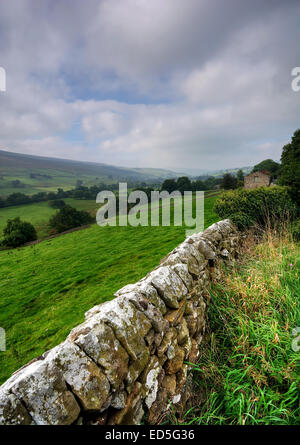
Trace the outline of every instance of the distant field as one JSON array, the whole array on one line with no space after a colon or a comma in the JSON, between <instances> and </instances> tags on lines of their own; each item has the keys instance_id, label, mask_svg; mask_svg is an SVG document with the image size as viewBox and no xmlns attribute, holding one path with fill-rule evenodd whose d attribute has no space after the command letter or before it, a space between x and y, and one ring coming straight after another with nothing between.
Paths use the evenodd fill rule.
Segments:
<instances>
[{"instance_id":1,"label":"distant field","mask_svg":"<svg viewBox=\"0 0 300 445\"><path fill-rule=\"evenodd\" d=\"M79 176L75 173L51 169L41 169L27 170L10 168L6 170L6 173L0 177L0 196L7 196L13 193L22 193L30 195L40 192L56 192L58 188L62 188L64 190L69 190L75 188L77 180L79 179L83 181L83 185L90 186L98 184L102 182L108 184L115 182L110 179L104 177L93 175L86 175L82 174ZM23 184L21 188L12 187L12 181L19 180ZM30 178L30 173L41 174L35 179ZM46 178L42 175L50 176L52 178Z\"/></svg>"},{"instance_id":2,"label":"distant field","mask_svg":"<svg viewBox=\"0 0 300 445\"><path fill-rule=\"evenodd\" d=\"M185 238L185 227L99 227L93 224L90 228L45 241L33 246L7 251L0 252L0 326L6 330L7 338L7 352L0 352L0 383L7 379L12 372L33 358L62 341L74 326L84 320L84 312L93 306L112 298L115 291L126 284L135 282L148 273L162 258ZM218 220L212 209L216 197L205 198L205 227Z\"/></svg>"},{"instance_id":3,"label":"distant field","mask_svg":"<svg viewBox=\"0 0 300 445\"><path fill-rule=\"evenodd\" d=\"M37 231L38 239L45 238L48 234L48 227L47 225L50 218L56 211L48 205L48 202L42 202L38 203L8 207L0 209L0 237L8 219L12 219L19 216L22 220L30 222L34 225ZM93 200L80 200L72 198L64 198L65 203L79 210L84 210L95 216L99 205ZM204 192L206 197L215 196L219 191ZM210 201L207 201L206 205L209 206ZM209 218L209 212L207 212L207 218Z\"/></svg>"},{"instance_id":4,"label":"distant field","mask_svg":"<svg viewBox=\"0 0 300 445\"><path fill-rule=\"evenodd\" d=\"M12 219L19 216L22 220L30 222L34 225L37 231L38 238L42 238L48 236L48 231L47 224L50 218L56 211L55 209L51 208L47 202L41 202L32 204L8 207L0 209L0 236L4 228L8 219ZM79 210L84 210L89 212L94 216L99 205L93 200L79 200L71 198L64 198L65 203Z\"/></svg>"}]
</instances>

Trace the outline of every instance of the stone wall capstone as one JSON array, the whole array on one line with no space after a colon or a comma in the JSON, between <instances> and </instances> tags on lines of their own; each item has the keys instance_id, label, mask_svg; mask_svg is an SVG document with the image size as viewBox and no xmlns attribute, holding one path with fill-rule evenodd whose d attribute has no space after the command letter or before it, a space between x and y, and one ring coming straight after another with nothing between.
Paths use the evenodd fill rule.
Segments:
<instances>
[{"instance_id":1,"label":"stone wall capstone","mask_svg":"<svg viewBox=\"0 0 300 445\"><path fill-rule=\"evenodd\" d=\"M241 235L229 219L214 224L203 232L189 237L161 261L160 265L137 283L128 285L117 291L114 299L94 307L85 314L85 322L74 328L64 342L32 361L16 372L0 388L0 424L12 425L21 424L53 425L86 424L126 424L140 424L142 420L155 425L170 406L184 406L190 394L189 363L196 363L205 330L205 314L209 300L206 288L210 281L220 278L220 263L233 261L239 250Z\"/></svg>"}]
</instances>

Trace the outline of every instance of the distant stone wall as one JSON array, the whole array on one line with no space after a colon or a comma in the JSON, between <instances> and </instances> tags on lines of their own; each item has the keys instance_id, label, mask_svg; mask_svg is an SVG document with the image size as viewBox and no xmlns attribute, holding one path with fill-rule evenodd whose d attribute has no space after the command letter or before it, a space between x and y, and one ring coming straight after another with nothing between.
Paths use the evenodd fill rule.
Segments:
<instances>
[{"instance_id":1,"label":"distant stone wall","mask_svg":"<svg viewBox=\"0 0 300 445\"><path fill-rule=\"evenodd\" d=\"M113 300L94 307L86 313L86 321L72 330L64 342L31 362L13 374L11 378L0 387L0 424L44 424L48 425L67 424L139 424L143 418L151 424L157 424L171 402L174 407L183 407L190 394L190 379L187 362L196 363L205 329L205 314L208 302L207 284L220 274L220 264L235 259L240 243L240 235L228 219L211 226L202 233L191 236L164 258L158 267L137 283L128 285L118 291Z\"/></svg>"}]
</instances>

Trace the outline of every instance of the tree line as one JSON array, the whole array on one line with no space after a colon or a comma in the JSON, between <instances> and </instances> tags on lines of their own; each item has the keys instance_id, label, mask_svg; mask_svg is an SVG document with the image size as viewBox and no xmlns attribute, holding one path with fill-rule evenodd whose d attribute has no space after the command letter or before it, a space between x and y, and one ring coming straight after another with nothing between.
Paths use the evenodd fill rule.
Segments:
<instances>
[{"instance_id":1,"label":"tree line","mask_svg":"<svg viewBox=\"0 0 300 445\"><path fill-rule=\"evenodd\" d=\"M57 192L41 192L31 195L27 195L19 192L11 194L5 198L0 197L0 208L12 206L28 204L46 201L50 201L58 199L68 198L85 199L94 199L98 192L102 190L109 190L113 191L118 189L118 184L104 185L106 184L101 184L88 187L82 186L66 191L61 188L57 188Z\"/></svg>"}]
</instances>

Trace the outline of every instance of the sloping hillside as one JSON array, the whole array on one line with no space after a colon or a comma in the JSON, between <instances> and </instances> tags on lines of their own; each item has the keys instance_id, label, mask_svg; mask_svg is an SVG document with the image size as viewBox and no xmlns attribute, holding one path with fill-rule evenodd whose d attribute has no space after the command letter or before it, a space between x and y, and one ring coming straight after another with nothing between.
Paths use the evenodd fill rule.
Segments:
<instances>
[{"instance_id":1,"label":"sloping hillside","mask_svg":"<svg viewBox=\"0 0 300 445\"><path fill-rule=\"evenodd\" d=\"M5 196L11 193L20 192L27 194L32 194L41 191L53 191L60 187L67 189L74 188L78 180L82 181L84 185L89 186L100 182L107 184L123 181L154 182L159 182L166 178L175 177L179 175L171 171L162 169L153 169L149 168L145 169L127 168L113 166L100 163L85 162L29 155L10 152L0 150L0 196ZM20 181L20 184L14 184L13 181Z\"/></svg>"}]
</instances>

